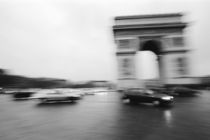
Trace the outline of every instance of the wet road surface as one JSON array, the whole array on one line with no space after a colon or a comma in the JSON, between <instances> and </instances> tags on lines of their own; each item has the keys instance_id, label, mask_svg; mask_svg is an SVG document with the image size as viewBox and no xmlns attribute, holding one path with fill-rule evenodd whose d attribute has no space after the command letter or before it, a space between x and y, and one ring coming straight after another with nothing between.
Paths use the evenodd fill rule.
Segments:
<instances>
[{"instance_id":1,"label":"wet road surface","mask_svg":"<svg viewBox=\"0 0 210 140\"><path fill-rule=\"evenodd\" d=\"M102 94L90 96L86 96L77 103L45 104L38 104L38 102L30 100L26 101L13 101L11 95L0 95L0 140L164 140L206 140L210 139L210 91L203 91L202 94L197 97L179 97L175 98L175 103L173 107L169 108L165 108L155 107L151 105L139 104L141 105L130 105L122 102L118 93L113 92L106 94Z\"/></svg>"}]
</instances>

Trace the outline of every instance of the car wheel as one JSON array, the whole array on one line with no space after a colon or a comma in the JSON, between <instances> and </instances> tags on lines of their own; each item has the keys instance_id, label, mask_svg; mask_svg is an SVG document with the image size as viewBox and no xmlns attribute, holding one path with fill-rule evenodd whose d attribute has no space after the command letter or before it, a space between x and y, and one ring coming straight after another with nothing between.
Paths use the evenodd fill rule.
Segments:
<instances>
[{"instance_id":1,"label":"car wheel","mask_svg":"<svg viewBox=\"0 0 210 140\"><path fill-rule=\"evenodd\" d=\"M153 101L153 105L157 106L160 105L160 101Z\"/></svg>"}]
</instances>

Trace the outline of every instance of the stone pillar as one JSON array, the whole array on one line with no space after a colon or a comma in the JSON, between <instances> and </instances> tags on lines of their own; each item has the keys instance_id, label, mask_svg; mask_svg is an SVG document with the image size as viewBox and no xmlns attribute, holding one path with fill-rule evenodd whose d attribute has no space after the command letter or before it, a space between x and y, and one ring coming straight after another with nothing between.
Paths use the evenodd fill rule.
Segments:
<instances>
[{"instance_id":1,"label":"stone pillar","mask_svg":"<svg viewBox=\"0 0 210 140\"><path fill-rule=\"evenodd\" d=\"M184 38L182 34L178 34L176 35L172 35L168 36L163 39L164 43L164 51L162 52L164 56L164 65L163 67L165 70L164 74L165 76L164 80L165 79L164 83L167 84L182 84L183 80L183 78L188 76L188 70L186 52L187 54L188 50L184 44Z\"/></svg>"},{"instance_id":2,"label":"stone pillar","mask_svg":"<svg viewBox=\"0 0 210 140\"><path fill-rule=\"evenodd\" d=\"M165 81L164 78L165 80L165 74L164 70L165 72L164 67L164 63L163 59L164 59L162 55L160 54L161 55L157 55L158 66L159 70L159 81L160 85L163 85Z\"/></svg>"},{"instance_id":3,"label":"stone pillar","mask_svg":"<svg viewBox=\"0 0 210 140\"><path fill-rule=\"evenodd\" d=\"M117 54L118 70L118 89L123 89L130 88L139 87L139 81L137 80L136 69L136 54L139 43L137 42L139 42L138 38L119 38L121 39L116 39L117 46L117 51L116 56Z\"/></svg>"}]
</instances>

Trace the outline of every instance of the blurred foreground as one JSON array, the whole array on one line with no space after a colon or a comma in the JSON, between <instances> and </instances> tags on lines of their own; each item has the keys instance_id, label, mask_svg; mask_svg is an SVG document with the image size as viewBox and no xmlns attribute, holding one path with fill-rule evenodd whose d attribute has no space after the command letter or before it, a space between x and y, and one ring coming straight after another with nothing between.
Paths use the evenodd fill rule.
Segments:
<instances>
[{"instance_id":1,"label":"blurred foreground","mask_svg":"<svg viewBox=\"0 0 210 140\"><path fill-rule=\"evenodd\" d=\"M166 108L155 107L151 105L145 104L132 105L122 102L120 94L116 92L94 92L96 93L83 96L83 99L76 102L63 103L45 104L41 104L35 100L29 100L13 101L11 94L0 94L0 108L1 112L0 119L0 139L5 140L70 140L131 140L161 140L165 139L176 140L188 140L209 139L210 135L209 131L210 129L210 111L209 107L210 103L210 91L200 91L203 93L194 97L176 97L174 107Z\"/></svg>"}]
</instances>

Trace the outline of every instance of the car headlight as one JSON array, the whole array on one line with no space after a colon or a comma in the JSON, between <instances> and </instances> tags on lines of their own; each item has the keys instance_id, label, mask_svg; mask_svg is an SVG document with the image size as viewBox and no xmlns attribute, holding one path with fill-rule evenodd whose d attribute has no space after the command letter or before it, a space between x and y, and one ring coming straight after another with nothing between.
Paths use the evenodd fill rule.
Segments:
<instances>
[{"instance_id":1,"label":"car headlight","mask_svg":"<svg viewBox=\"0 0 210 140\"><path fill-rule=\"evenodd\" d=\"M171 96L164 96L166 97L162 97L161 99L166 100L172 100L174 98Z\"/></svg>"}]
</instances>

